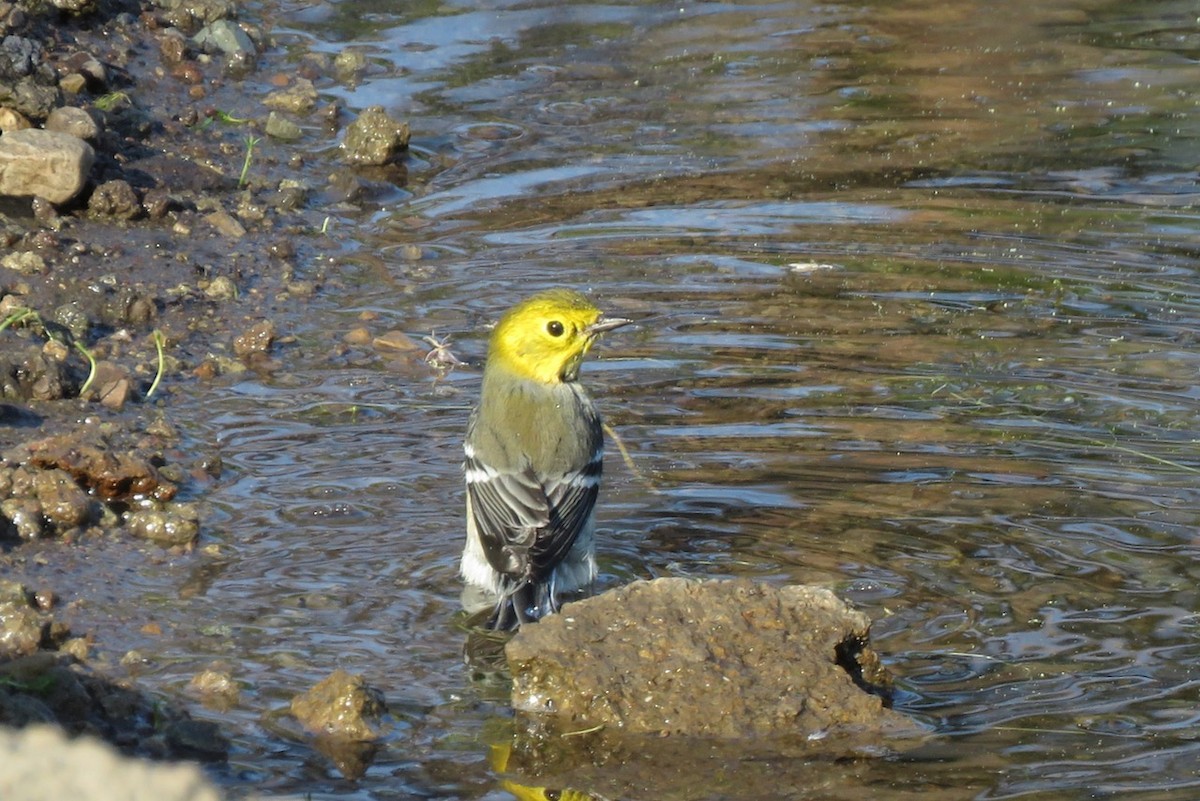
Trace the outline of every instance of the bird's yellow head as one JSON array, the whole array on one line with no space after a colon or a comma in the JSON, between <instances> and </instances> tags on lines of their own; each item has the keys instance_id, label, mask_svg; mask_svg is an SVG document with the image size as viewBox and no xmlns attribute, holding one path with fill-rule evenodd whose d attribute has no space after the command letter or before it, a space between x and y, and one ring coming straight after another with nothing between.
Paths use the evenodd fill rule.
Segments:
<instances>
[{"instance_id":1,"label":"bird's yellow head","mask_svg":"<svg viewBox=\"0 0 1200 801\"><path fill-rule=\"evenodd\" d=\"M576 380L582 360L599 334L632 322L622 318L608 318L581 293L564 289L552 289L533 296L516 305L503 316L492 333L489 345L488 362L527 379L549 384Z\"/></svg>"}]
</instances>

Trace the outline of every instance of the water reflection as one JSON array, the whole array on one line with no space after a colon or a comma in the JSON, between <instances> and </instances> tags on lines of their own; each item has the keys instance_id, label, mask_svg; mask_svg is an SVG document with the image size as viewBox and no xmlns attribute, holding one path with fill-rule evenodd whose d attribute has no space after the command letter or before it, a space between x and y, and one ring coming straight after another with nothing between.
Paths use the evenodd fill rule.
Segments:
<instances>
[{"instance_id":1,"label":"water reflection","mask_svg":"<svg viewBox=\"0 0 1200 801\"><path fill-rule=\"evenodd\" d=\"M184 403L198 439L218 443L229 470L212 498L205 536L220 568L148 564L133 585L153 598L180 657L149 676L171 691L213 659L229 660L250 688L245 703L219 719L240 736L234 776L317 797L500 797L486 752L503 692L471 681L454 623L462 498L458 448L479 375L466 368L438 378L419 362L343 341L349 326L455 334L457 354L478 363L490 319L536 287L571 284L646 322L586 367L602 407L632 453L639 475L612 458L601 509L602 584L658 575L737 576L830 584L874 616L876 644L902 682L901 707L935 723L942 738L893 759L776 772L771 796L856 799L865 792L957 798L1192 797L1197 779L1197 507L1200 296L1196 284L1196 9L1182 2L904 2L881 3L519 4L322 4L294 11L291 35L317 49L369 44L374 69L356 86L320 85L355 109L378 103L409 116L415 130L412 201L380 203L340 226L353 234L328 293L305 318L280 321L297 335L292 372L244 380ZM352 784L272 721L292 696L338 667L364 674L403 721ZM713 785L699 777L692 798L762 797L763 784ZM649 784L603 789L642 798Z\"/></svg>"}]
</instances>

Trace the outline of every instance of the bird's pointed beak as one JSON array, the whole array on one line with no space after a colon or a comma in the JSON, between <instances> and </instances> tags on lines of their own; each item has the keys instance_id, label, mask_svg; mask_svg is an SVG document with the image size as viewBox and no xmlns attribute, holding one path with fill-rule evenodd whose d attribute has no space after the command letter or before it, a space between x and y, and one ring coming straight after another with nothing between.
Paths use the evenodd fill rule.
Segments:
<instances>
[{"instance_id":1,"label":"bird's pointed beak","mask_svg":"<svg viewBox=\"0 0 1200 801\"><path fill-rule=\"evenodd\" d=\"M633 320L615 317L603 317L587 327L586 331L589 336L595 336L608 331L624 326L633 322Z\"/></svg>"}]
</instances>

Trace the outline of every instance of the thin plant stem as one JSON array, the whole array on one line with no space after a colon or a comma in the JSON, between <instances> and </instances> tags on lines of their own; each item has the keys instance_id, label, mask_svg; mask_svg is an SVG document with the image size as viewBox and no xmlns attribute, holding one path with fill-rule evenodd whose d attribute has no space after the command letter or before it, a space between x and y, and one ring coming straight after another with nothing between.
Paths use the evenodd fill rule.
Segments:
<instances>
[{"instance_id":1,"label":"thin plant stem","mask_svg":"<svg viewBox=\"0 0 1200 801\"><path fill-rule=\"evenodd\" d=\"M238 187L242 188L246 186L248 173L252 160L255 146L261 141L261 137L247 136L245 141L246 143L246 151L244 161L238 183Z\"/></svg>"},{"instance_id":2,"label":"thin plant stem","mask_svg":"<svg viewBox=\"0 0 1200 801\"><path fill-rule=\"evenodd\" d=\"M88 377L79 391L80 398L85 395L93 382L96 374L96 362L90 351L78 342L74 342L73 345L88 361L90 367Z\"/></svg>"},{"instance_id":3,"label":"thin plant stem","mask_svg":"<svg viewBox=\"0 0 1200 801\"><path fill-rule=\"evenodd\" d=\"M14 310L12 314L0 322L0 332L9 327L18 323L31 316L37 317L37 312L32 309L22 307Z\"/></svg>"},{"instance_id":4,"label":"thin plant stem","mask_svg":"<svg viewBox=\"0 0 1200 801\"><path fill-rule=\"evenodd\" d=\"M165 362L164 351L165 337L157 328L153 332L153 339L157 354L157 370L153 381L145 396L147 400L154 395L158 388L165 371Z\"/></svg>"}]
</instances>

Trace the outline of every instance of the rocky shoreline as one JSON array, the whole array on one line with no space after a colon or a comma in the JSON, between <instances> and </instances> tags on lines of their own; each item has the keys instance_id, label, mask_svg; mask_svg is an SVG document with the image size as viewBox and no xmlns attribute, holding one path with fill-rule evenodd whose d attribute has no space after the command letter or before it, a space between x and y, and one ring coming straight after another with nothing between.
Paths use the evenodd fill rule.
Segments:
<instances>
[{"instance_id":1,"label":"rocky shoreline","mask_svg":"<svg viewBox=\"0 0 1200 801\"><path fill-rule=\"evenodd\" d=\"M103 749L71 745L35 725L54 724L68 734L102 738L125 754L157 759L224 760L229 746L214 725L193 720L178 703L147 695L133 681L108 678L90 662L90 649L102 632L71 633L55 616L64 588L26 586L7 579L32 542L53 538L68 545L115 537L136 539L169 552L195 549L202 520L193 498L222 472L218 455L182 445L171 419L171 388L247 371L278 370L289 336L277 330L276 313L311 301L327 282L324 255L337 248L319 208L352 207L371 192L394 191L406 181L407 124L371 108L340 132L341 110L319 99L315 84L353 81L368 67L361 53L305 56L301 64L273 74L284 56L271 40L268 6L251 10L227 0L16 0L0 0L0 725L30 728L0 734L0 763L0 797L11 798L63 797L64 765L88 766L117 759ZM190 773L176 789L144 794L142 773L116 770L134 798L216 798L217 792ZM90 786L70 784L73 798L116 798L111 776Z\"/></svg>"}]
</instances>

